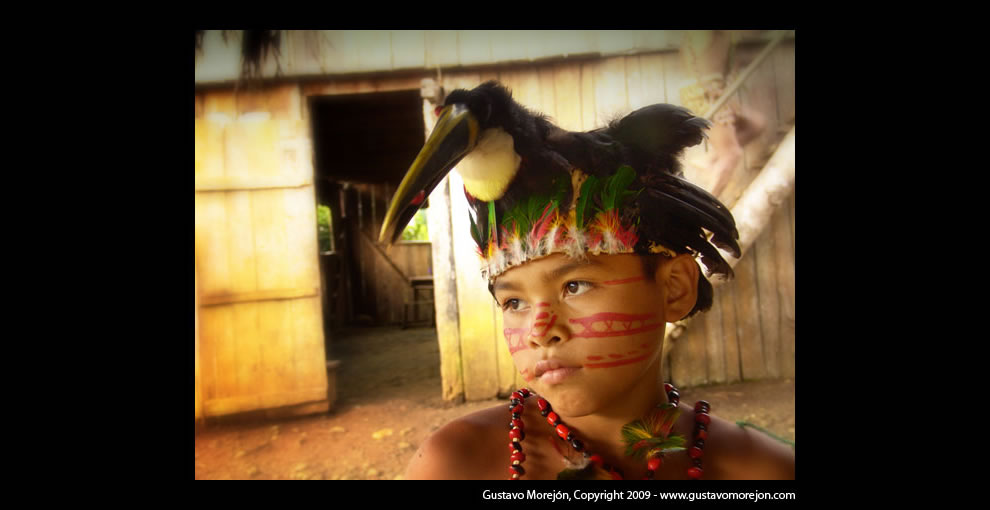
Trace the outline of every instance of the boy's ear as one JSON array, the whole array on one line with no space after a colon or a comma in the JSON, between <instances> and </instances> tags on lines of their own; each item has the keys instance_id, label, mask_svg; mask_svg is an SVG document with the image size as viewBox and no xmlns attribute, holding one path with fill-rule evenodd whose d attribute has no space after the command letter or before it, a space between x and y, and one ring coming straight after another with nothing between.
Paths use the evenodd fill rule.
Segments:
<instances>
[{"instance_id":1,"label":"boy's ear","mask_svg":"<svg viewBox=\"0 0 990 510\"><path fill-rule=\"evenodd\" d=\"M658 269L658 280L665 288L665 321L671 323L681 320L694 308L697 300L697 289L699 273L699 268L693 257L688 254L681 254L674 258L666 261Z\"/></svg>"}]
</instances>

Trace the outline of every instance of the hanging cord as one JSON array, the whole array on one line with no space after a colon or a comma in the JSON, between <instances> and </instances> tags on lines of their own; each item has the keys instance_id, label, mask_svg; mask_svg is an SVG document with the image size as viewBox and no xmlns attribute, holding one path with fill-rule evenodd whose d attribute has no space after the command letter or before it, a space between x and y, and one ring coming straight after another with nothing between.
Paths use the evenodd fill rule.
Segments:
<instances>
[{"instance_id":1,"label":"hanging cord","mask_svg":"<svg viewBox=\"0 0 990 510\"><path fill-rule=\"evenodd\" d=\"M738 421L735 423L739 426L744 428L747 427L753 428L767 435L776 440L784 443L790 445L793 450L795 447L795 443L786 439L779 437L765 429L754 424L748 422L742 421Z\"/></svg>"}]
</instances>

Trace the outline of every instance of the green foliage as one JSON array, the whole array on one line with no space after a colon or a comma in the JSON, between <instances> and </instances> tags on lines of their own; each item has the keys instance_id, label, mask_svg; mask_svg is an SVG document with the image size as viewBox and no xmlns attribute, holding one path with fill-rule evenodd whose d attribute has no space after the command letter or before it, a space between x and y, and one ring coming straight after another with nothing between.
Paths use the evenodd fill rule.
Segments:
<instances>
[{"instance_id":1,"label":"green foliage","mask_svg":"<svg viewBox=\"0 0 990 510\"><path fill-rule=\"evenodd\" d=\"M401 240L406 241L429 241L426 213L426 209L419 209L416 213L412 221L404 230L401 237Z\"/></svg>"},{"instance_id":2,"label":"green foliage","mask_svg":"<svg viewBox=\"0 0 990 510\"><path fill-rule=\"evenodd\" d=\"M318 244L320 253L321 252L331 251L331 216L329 207L324 205L318 205L317 209L318 229Z\"/></svg>"}]
</instances>

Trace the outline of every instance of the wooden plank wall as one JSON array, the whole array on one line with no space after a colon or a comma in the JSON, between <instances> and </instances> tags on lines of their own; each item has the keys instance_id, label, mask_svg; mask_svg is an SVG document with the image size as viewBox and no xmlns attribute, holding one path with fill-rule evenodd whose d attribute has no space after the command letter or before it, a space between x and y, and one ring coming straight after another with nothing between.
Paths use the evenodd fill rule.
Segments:
<instances>
[{"instance_id":1,"label":"wooden plank wall","mask_svg":"<svg viewBox=\"0 0 990 510\"><path fill-rule=\"evenodd\" d=\"M792 377L794 340L793 311L793 228L787 233L779 226L791 222L790 211L782 210L775 216L772 229L768 229L738 267L736 281L718 290L715 309L694 323L686 338L670 350L668 377L683 386L769 377ZM586 130L601 126L614 117L656 102L680 103L679 90L693 80L684 73L679 53L668 52L590 60L486 69L444 74L442 82L446 91L473 87L488 79L497 79L511 89L515 98L528 107L543 112L564 128ZM450 179L451 215L456 266L456 300L459 313L459 350L448 349L463 367L464 396L469 400L499 396L523 384L514 367L502 334L501 316L479 275L473 242L467 234L466 211L459 178L453 172ZM754 76L755 81L737 93L741 102L764 113L768 123L763 136L746 147L746 155L727 191L738 196L763 167L749 167L746 162L764 162L782 124L793 121L793 42L782 44ZM740 47L742 65L763 47L752 45ZM695 173L691 179L709 185L710 178ZM686 160L705 150L701 145L685 156ZM733 204L737 196L726 196L726 201Z\"/></svg>"},{"instance_id":2,"label":"wooden plank wall","mask_svg":"<svg viewBox=\"0 0 990 510\"><path fill-rule=\"evenodd\" d=\"M256 92L209 91L196 94L196 250L200 372L203 414L208 416L300 405L312 411L325 410L329 407L316 239L316 216L307 131L301 121L299 86L283 85Z\"/></svg>"},{"instance_id":3,"label":"wooden plank wall","mask_svg":"<svg viewBox=\"0 0 990 510\"><path fill-rule=\"evenodd\" d=\"M439 67L446 69L538 60L565 56L622 54L634 51L659 51L677 48L683 36L684 31L576 30L412 30L398 31L324 30L320 31L282 31L281 76L290 77L402 71L432 71ZM209 30L204 35L202 53L197 55L194 72L197 83L218 82L235 79L240 71L240 31L234 31L226 44L220 31ZM261 72L264 77L273 77L276 72L276 60L269 58L262 61Z\"/></svg>"}]
</instances>

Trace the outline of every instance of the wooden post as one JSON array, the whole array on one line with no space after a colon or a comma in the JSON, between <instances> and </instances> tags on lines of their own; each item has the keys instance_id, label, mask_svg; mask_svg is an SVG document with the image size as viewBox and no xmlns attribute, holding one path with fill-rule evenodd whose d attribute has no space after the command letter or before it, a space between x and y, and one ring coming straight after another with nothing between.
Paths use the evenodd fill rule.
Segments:
<instances>
[{"instance_id":1,"label":"wooden post","mask_svg":"<svg viewBox=\"0 0 990 510\"><path fill-rule=\"evenodd\" d=\"M451 228L449 180L449 176L444 178L429 196L430 206L427 210L427 218L431 241L431 251L434 279L434 302L437 334L440 353L442 389L442 399L450 401L464 401L464 386L460 348L459 315L457 299L457 285ZM429 99L423 99L423 113L425 129L428 137L434 125L433 105ZM435 97L437 85L424 84L424 89L429 97Z\"/></svg>"}]
</instances>

